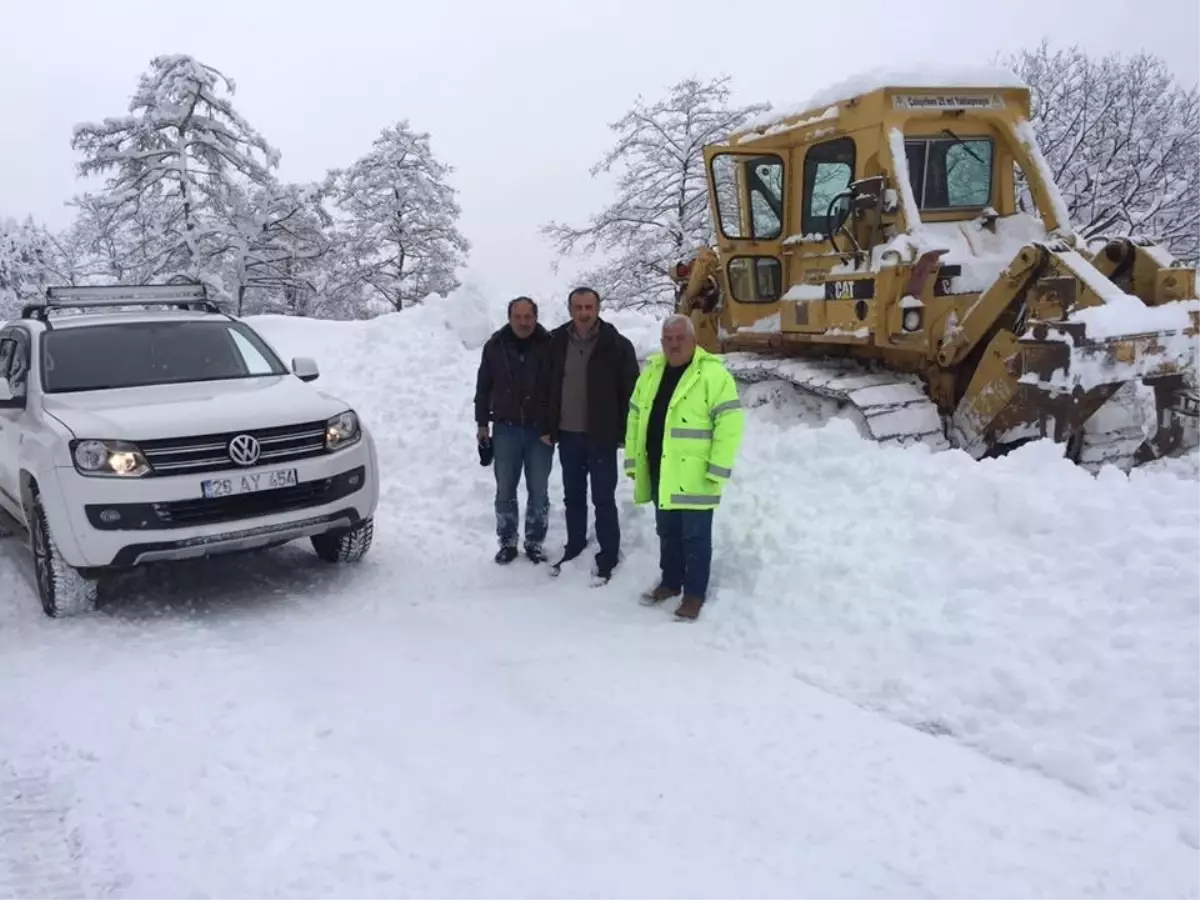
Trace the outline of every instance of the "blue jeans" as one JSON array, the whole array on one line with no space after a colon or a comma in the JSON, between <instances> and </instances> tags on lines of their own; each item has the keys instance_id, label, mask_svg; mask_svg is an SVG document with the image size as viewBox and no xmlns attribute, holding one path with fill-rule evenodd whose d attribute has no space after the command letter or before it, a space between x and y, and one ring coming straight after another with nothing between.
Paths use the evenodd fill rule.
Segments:
<instances>
[{"instance_id":1,"label":"blue jeans","mask_svg":"<svg viewBox=\"0 0 1200 900\"><path fill-rule=\"evenodd\" d=\"M494 424L492 440L494 451L493 465L496 481L495 504L497 535L502 546L516 546L519 520L517 489L524 471L527 494L524 538L526 547L541 546L547 534L549 507L548 483L553 461L553 449L541 441L537 428L519 426L498 422Z\"/></svg>"},{"instance_id":2,"label":"blue jeans","mask_svg":"<svg viewBox=\"0 0 1200 900\"><path fill-rule=\"evenodd\" d=\"M596 556L597 568L610 572L618 563L621 538L615 496L618 478L618 445L597 443L584 433L559 432L559 457L562 470L568 552L579 552L586 543L588 508L588 486L590 481L592 500L595 510L595 530L600 549Z\"/></svg>"},{"instance_id":3,"label":"blue jeans","mask_svg":"<svg viewBox=\"0 0 1200 900\"><path fill-rule=\"evenodd\" d=\"M660 540L661 585L672 590L682 590L685 596L706 597L711 567L713 510L665 510L658 508L656 500L656 530Z\"/></svg>"}]
</instances>

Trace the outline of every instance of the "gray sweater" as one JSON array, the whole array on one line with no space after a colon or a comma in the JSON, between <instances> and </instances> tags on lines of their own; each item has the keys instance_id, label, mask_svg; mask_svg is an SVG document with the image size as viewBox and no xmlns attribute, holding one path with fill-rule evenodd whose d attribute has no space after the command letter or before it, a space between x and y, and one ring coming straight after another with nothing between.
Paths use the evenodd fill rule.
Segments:
<instances>
[{"instance_id":1,"label":"gray sweater","mask_svg":"<svg viewBox=\"0 0 1200 900\"><path fill-rule=\"evenodd\" d=\"M578 432L588 431L587 402L587 366L596 345L599 330L596 326L587 337L581 340L573 326L570 331L563 376L561 412L559 426L559 431Z\"/></svg>"}]
</instances>

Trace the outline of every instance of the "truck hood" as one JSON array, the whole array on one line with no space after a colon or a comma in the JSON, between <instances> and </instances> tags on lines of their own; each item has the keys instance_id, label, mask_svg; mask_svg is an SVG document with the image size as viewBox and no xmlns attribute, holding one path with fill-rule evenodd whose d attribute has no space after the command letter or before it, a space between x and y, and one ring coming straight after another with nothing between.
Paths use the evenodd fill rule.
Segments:
<instances>
[{"instance_id":1,"label":"truck hood","mask_svg":"<svg viewBox=\"0 0 1200 900\"><path fill-rule=\"evenodd\" d=\"M289 374L244 379L149 386L44 395L42 407L80 438L136 441L292 425L330 418L349 408L345 403Z\"/></svg>"}]
</instances>

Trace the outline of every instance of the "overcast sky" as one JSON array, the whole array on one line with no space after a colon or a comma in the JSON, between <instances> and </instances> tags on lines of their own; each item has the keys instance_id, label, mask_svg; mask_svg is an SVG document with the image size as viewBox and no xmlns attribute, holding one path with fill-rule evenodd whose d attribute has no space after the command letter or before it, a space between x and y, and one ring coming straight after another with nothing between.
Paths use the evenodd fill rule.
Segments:
<instances>
[{"instance_id":1,"label":"overcast sky","mask_svg":"<svg viewBox=\"0 0 1200 900\"><path fill-rule=\"evenodd\" d=\"M550 273L551 251L537 228L552 217L580 224L605 201L605 184L588 173L612 141L608 128L640 93L652 99L683 77L731 74L736 99L786 106L859 69L932 62L972 65L1045 38L1097 52L1150 50L1160 55L1187 86L1200 81L1200 4L1195 0L992 0L845 1L787 0L737 4L724 0L551 0L443 2L403 0L203 0L193 3L145 0L0 0L0 217L33 215L55 227L70 221L64 202L78 189L69 135L75 122L125 113L138 77L157 53L190 53L236 80L235 107L283 154L279 175L288 180L319 179L328 168L352 163L386 125L407 116L415 128L430 131L434 153L456 168L452 179L463 209L461 227L473 246L467 279L494 295L529 293L550 300L562 290L565 277Z\"/></svg>"}]
</instances>

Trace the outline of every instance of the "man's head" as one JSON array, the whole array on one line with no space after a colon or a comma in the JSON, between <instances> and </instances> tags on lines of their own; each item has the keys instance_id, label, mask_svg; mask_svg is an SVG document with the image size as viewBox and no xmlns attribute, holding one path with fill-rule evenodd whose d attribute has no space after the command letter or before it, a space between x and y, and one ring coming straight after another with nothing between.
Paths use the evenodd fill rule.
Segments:
<instances>
[{"instance_id":1,"label":"man's head","mask_svg":"<svg viewBox=\"0 0 1200 900\"><path fill-rule=\"evenodd\" d=\"M538 309L536 303L529 297L522 296L514 299L508 304L508 321L514 332L518 337L523 339L529 337L534 331L537 324Z\"/></svg>"},{"instance_id":2,"label":"man's head","mask_svg":"<svg viewBox=\"0 0 1200 900\"><path fill-rule=\"evenodd\" d=\"M600 301L598 294L595 290L588 287L578 287L571 291L568 297L569 310L573 322L578 332L587 333L595 324L598 318Z\"/></svg>"},{"instance_id":3,"label":"man's head","mask_svg":"<svg viewBox=\"0 0 1200 900\"><path fill-rule=\"evenodd\" d=\"M664 354L669 365L674 366L686 365L690 362L695 352L696 342L694 327L689 317L677 314L669 317L663 323L661 335L661 342Z\"/></svg>"}]
</instances>

